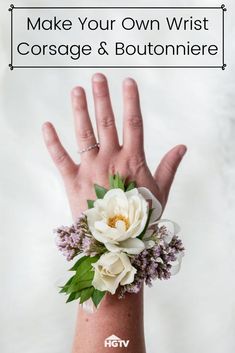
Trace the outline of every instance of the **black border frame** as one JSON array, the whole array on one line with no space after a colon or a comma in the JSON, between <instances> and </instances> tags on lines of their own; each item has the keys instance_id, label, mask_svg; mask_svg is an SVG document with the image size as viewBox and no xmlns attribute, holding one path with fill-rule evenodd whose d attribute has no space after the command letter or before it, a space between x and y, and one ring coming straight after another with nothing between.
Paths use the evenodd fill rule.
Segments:
<instances>
[{"instance_id":1,"label":"black border frame","mask_svg":"<svg viewBox=\"0 0 235 353\"><path fill-rule=\"evenodd\" d=\"M190 68L220 68L224 71L226 67L225 60L225 27L224 14L227 10L226 6L223 4L219 7L190 7L186 6L176 7L148 7L138 6L122 7L124 6L112 7L107 6L99 7L76 7L68 6L58 7L54 6L50 7L21 7L15 6L11 4L8 10L10 13L10 62L9 66L10 70L17 69L26 69L30 68L41 69L57 69L55 68L64 69L68 69L101 68L140 68L138 69L145 68L181 68L185 69ZM143 65L139 66L119 66L115 65L93 66L83 66L85 65L79 66L43 66L15 66L13 62L14 59L13 54L13 49L14 37L13 33L14 29L14 19L13 15L14 9L214 9L218 9L222 10L222 65L220 66L173 66L152 66L154 65L146 66Z\"/></svg>"}]
</instances>

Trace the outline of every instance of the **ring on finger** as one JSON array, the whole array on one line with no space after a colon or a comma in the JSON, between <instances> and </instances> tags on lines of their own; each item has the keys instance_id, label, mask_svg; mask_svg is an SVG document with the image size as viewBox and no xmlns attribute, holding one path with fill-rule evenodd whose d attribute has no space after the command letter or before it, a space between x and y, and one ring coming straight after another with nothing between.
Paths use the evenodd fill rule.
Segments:
<instances>
[{"instance_id":1,"label":"ring on finger","mask_svg":"<svg viewBox=\"0 0 235 353\"><path fill-rule=\"evenodd\" d=\"M80 154L84 154L83 153L93 150L92 149L98 148L99 150L100 146L100 143L96 143L93 145L91 145L77 152Z\"/></svg>"}]
</instances>

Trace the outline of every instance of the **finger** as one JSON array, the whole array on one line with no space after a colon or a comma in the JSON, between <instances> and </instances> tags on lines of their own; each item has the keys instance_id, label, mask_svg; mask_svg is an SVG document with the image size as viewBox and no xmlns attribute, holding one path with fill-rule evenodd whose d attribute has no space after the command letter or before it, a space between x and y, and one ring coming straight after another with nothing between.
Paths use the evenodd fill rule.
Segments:
<instances>
[{"instance_id":1,"label":"finger","mask_svg":"<svg viewBox=\"0 0 235 353\"><path fill-rule=\"evenodd\" d=\"M91 121L89 115L87 105L86 95L84 89L81 87L75 87L72 92L72 103L74 115L75 129L77 142L80 150L85 149L96 144L96 140L93 129ZM97 154L98 150L97 147L86 152L81 154L82 158L87 157L93 156Z\"/></svg>"},{"instance_id":2,"label":"finger","mask_svg":"<svg viewBox=\"0 0 235 353\"><path fill-rule=\"evenodd\" d=\"M132 154L134 150L138 154L144 154L143 139L143 124L140 106L138 88L136 82L130 78L126 78L123 85L124 109L124 123L123 140L124 148Z\"/></svg>"},{"instance_id":3,"label":"finger","mask_svg":"<svg viewBox=\"0 0 235 353\"><path fill-rule=\"evenodd\" d=\"M95 108L96 117L98 134L100 143L100 148L104 150L109 151L119 147L118 136L115 124L115 121L111 103L108 85L106 78L103 74L98 73L93 76L92 84Z\"/></svg>"},{"instance_id":4,"label":"finger","mask_svg":"<svg viewBox=\"0 0 235 353\"><path fill-rule=\"evenodd\" d=\"M163 197L163 199L167 200L170 189L174 178L178 167L181 161L187 150L186 146L182 145L178 145L172 149L164 156L159 165L154 175L157 184Z\"/></svg>"},{"instance_id":5,"label":"finger","mask_svg":"<svg viewBox=\"0 0 235 353\"><path fill-rule=\"evenodd\" d=\"M62 175L64 177L74 177L77 171L77 166L73 161L61 144L61 143L55 130L55 129L51 123L47 122L42 126L44 140L46 144L48 150L55 164Z\"/></svg>"}]
</instances>

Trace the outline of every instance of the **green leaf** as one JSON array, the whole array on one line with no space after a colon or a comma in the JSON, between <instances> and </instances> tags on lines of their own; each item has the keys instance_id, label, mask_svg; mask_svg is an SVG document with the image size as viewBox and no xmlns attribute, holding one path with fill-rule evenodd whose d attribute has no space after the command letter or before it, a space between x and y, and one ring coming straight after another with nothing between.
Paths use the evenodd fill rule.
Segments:
<instances>
[{"instance_id":1,"label":"green leaf","mask_svg":"<svg viewBox=\"0 0 235 353\"><path fill-rule=\"evenodd\" d=\"M95 256L93 257L87 257L78 267L76 271L76 277L81 277L87 272L91 270L92 268L91 264L97 262L99 258L99 256Z\"/></svg>"},{"instance_id":2,"label":"green leaf","mask_svg":"<svg viewBox=\"0 0 235 353\"><path fill-rule=\"evenodd\" d=\"M71 269L68 270L70 271L76 271L77 269L83 261L85 261L88 257L89 256L84 256L82 257L75 263Z\"/></svg>"},{"instance_id":3,"label":"green leaf","mask_svg":"<svg viewBox=\"0 0 235 353\"><path fill-rule=\"evenodd\" d=\"M72 276L66 283L62 288L61 286L61 291L60 289L59 293L66 293L67 289L70 285L75 276Z\"/></svg>"},{"instance_id":4,"label":"green leaf","mask_svg":"<svg viewBox=\"0 0 235 353\"><path fill-rule=\"evenodd\" d=\"M94 207L94 204L95 200L87 200L87 204L89 209L90 209Z\"/></svg>"},{"instance_id":5,"label":"green leaf","mask_svg":"<svg viewBox=\"0 0 235 353\"><path fill-rule=\"evenodd\" d=\"M69 294L69 297L67 302L77 299L76 293L80 293L84 290L91 287L92 285L92 281L94 277L94 272L92 267L92 263L96 262L99 258L101 256L96 256L92 257L84 256L78 260L70 270L75 271L76 271L76 274L70 278L60 291L60 293L64 293Z\"/></svg>"},{"instance_id":6,"label":"green leaf","mask_svg":"<svg viewBox=\"0 0 235 353\"><path fill-rule=\"evenodd\" d=\"M130 181L126 187L126 191L129 191L135 188L136 188L136 183L134 181Z\"/></svg>"},{"instance_id":7,"label":"green leaf","mask_svg":"<svg viewBox=\"0 0 235 353\"><path fill-rule=\"evenodd\" d=\"M117 174L117 178L118 188L123 189L121 190L125 191L125 184L124 179L120 178L122 177L118 175L120 174Z\"/></svg>"},{"instance_id":8,"label":"green leaf","mask_svg":"<svg viewBox=\"0 0 235 353\"><path fill-rule=\"evenodd\" d=\"M104 197L108 190L107 189L103 187L98 185L99 184L94 184L95 191L97 198L102 199Z\"/></svg>"},{"instance_id":9,"label":"green leaf","mask_svg":"<svg viewBox=\"0 0 235 353\"><path fill-rule=\"evenodd\" d=\"M67 294L70 293L82 290L83 289L91 286L92 285L92 281L94 277L94 271L91 271L91 270L87 272L82 276L79 276L79 277L75 275L73 280L71 284L67 287L66 288L66 292Z\"/></svg>"},{"instance_id":10,"label":"green leaf","mask_svg":"<svg viewBox=\"0 0 235 353\"><path fill-rule=\"evenodd\" d=\"M112 189L115 188L119 188L123 190L124 192L125 188L125 184L124 186L125 183L123 178L118 174L118 173L114 175L109 177L110 188Z\"/></svg>"},{"instance_id":11,"label":"green leaf","mask_svg":"<svg viewBox=\"0 0 235 353\"><path fill-rule=\"evenodd\" d=\"M78 274L76 273L74 282L75 284L75 280L77 282L84 281L92 281L94 277L94 272L92 268L90 269L86 272L81 275L78 272Z\"/></svg>"},{"instance_id":12,"label":"green leaf","mask_svg":"<svg viewBox=\"0 0 235 353\"><path fill-rule=\"evenodd\" d=\"M73 292L75 293L71 293L68 298L66 302L66 303L70 302L79 298L81 294L81 292Z\"/></svg>"},{"instance_id":13,"label":"green leaf","mask_svg":"<svg viewBox=\"0 0 235 353\"><path fill-rule=\"evenodd\" d=\"M90 287L88 288L87 288L83 290L82 291L80 297L80 304L81 304L87 300L91 297L92 297L92 295L94 291L94 287Z\"/></svg>"},{"instance_id":14,"label":"green leaf","mask_svg":"<svg viewBox=\"0 0 235 353\"><path fill-rule=\"evenodd\" d=\"M92 263L97 261L99 257L99 256L92 257L84 256L83 256L76 262L70 270L71 271L76 271L76 274L69 279L66 284L62 287L61 288L60 293L72 293L85 287L90 287L94 276L94 272L92 268Z\"/></svg>"},{"instance_id":15,"label":"green leaf","mask_svg":"<svg viewBox=\"0 0 235 353\"><path fill-rule=\"evenodd\" d=\"M109 183L110 189L113 189L114 187L114 175L110 175L109 178Z\"/></svg>"},{"instance_id":16,"label":"green leaf","mask_svg":"<svg viewBox=\"0 0 235 353\"><path fill-rule=\"evenodd\" d=\"M137 237L140 239L142 239L148 227L151 215L154 209L153 208L149 210L149 212L146 224L143 230L139 236Z\"/></svg>"},{"instance_id":17,"label":"green leaf","mask_svg":"<svg viewBox=\"0 0 235 353\"><path fill-rule=\"evenodd\" d=\"M76 273L72 281L66 289L66 293L70 293L82 290L83 289L91 286L93 278L94 278L94 272L92 267L92 263L96 262L99 258L99 256L96 256L92 257L86 257L84 261L80 262L80 263L76 270Z\"/></svg>"},{"instance_id":18,"label":"green leaf","mask_svg":"<svg viewBox=\"0 0 235 353\"><path fill-rule=\"evenodd\" d=\"M99 304L106 293L106 291L100 291L96 289L95 289L92 295L92 300L95 306L98 307Z\"/></svg>"},{"instance_id":19,"label":"green leaf","mask_svg":"<svg viewBox=\"0 0 235 353\"><path fill-rule=\"evenodd\" d=\"M77 281L72 284L67 290L67 294L69 293L73 293L79 291L80 291L86 288L91 287L92 283L92 280L84 280L82 281Z\"/></svg>"}]
</instances>

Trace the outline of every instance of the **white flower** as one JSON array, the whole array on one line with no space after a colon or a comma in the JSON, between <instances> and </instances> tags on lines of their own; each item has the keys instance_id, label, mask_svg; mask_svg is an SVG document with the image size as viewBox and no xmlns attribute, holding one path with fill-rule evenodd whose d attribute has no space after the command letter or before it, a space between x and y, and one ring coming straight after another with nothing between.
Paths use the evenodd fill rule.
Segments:
<instances>
[{"instance_id":1,"label":"white flower","mask_svg":"<svg viewBox=\"0 0 235 353\"><path fill-rule=\"evenodd\" d=\"M104 253L97 262L92 264L95 270L94 278L92 284L95 288L101 291L108 291L113 294L115 293L119 285L124 285L132 283L134 281L134 277L137 270L132 266L129 259L127 255L123 253Z\"/></svg>"},{"instance_id":2,"label":"white flower","mask_svg":"<svg viewBox=\"0 0 235 353\"><path fill-rule=\"evenodd\" d=\"M156 243L156 241L152 239L155 239L155 230L152 230L150 229L146 231L142 239L145 245L145 248L148 249L152 248Z\"/></svg>"},{"instance_id":3,"label":"white flower","mask_svg":"<svg viewBox=\"0 0 235 353\"><path fill-rule=\"evenodd\" d=\"M118 252L122 251L131 254L138 254L144 250L145 246L144 242L137 238L145 228L147 222L149 211L149 203L146 199L151 200L154 210L151 216L150 223L158 219L161 213L161 206L158 201L148 189L141 187L143 188L135 188L126 192L118 188L109 190L105 195L103 199L97 199L94 203L94 207L84 212L87 217L88 226L95 239L104 244L109 251L114 252Z\"/></svg>"}]
</instances>

